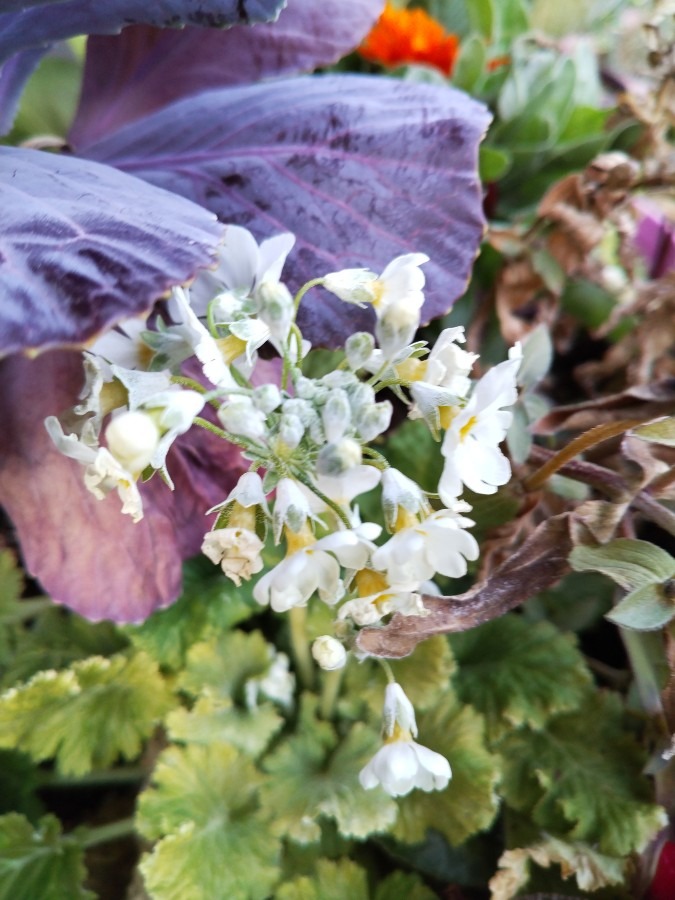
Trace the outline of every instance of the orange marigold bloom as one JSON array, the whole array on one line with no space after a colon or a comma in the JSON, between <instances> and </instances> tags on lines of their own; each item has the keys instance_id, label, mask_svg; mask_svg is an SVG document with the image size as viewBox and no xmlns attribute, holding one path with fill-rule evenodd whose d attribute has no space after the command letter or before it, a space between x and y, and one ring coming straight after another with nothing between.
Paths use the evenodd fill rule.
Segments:
<instances>
[{"instance_id":1,"label":"orange marigold bloom","mask_svg":"<svg viewBox=\"0 0 675 900\"><path fill-rule=\"evenodd\" d=\"M435 67L448 76L451 74L459 43L457 36L446 32L443 26L422 9L399 9L387 2L383 13L359 49L360 53L367 59L388 66L394 66L410 63L422 63Z\"/></svg>"}]
</instances>

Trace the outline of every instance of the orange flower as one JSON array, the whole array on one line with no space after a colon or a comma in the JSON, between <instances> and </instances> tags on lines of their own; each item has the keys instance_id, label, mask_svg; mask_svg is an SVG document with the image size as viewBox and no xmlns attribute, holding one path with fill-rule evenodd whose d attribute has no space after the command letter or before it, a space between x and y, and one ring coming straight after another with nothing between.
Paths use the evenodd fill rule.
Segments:
<instances>
[{"instance_id":1,"label":"orange flower","mask_svg":"<svg viewBox=\"0 0 675 900\"><path fill-rule=\"evenodd\" d=\"M367 59L388 66L395 66L408 63L422 63L435 67L448 76L451 74L458 47L459 41L456 36L445 31L441 24L428 15L423 9L399 9L387 2L383 13L359 49L360 53Z\"/></svg>"}]
</instances>

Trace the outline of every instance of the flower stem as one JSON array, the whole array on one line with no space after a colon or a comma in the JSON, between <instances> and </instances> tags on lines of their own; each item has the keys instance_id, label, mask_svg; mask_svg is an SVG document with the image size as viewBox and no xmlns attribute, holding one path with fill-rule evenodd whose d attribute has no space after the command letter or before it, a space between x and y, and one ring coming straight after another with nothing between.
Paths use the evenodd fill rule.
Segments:
<instances>
[{"instance_id":1,"label":"flower stem","mask_svg":"<svg viewBox=\"0 0 675 900\"><path fill-rule=\"evenodd\" d=\"M124 819L89 829L82 837L82 845L85 849L135 834L135 830L134 817Z\"/></svg>"},{"instance_id":2,"label":"flower stem","mask_svg":"<svg viewBox=\"0 0 675 900\"><path fill-rule=\"evenodd\" d=\"M336 670L323 672L321 696L319 710L322 719L327 720L332 719L336 702L339 695L342 676L344 669L342 668Z\"/></svg>"},{"instance_id":3,"label":"flower stem","mask_svg":"<svg viewBox=\"0 0 675 900\"><path fill-rule=\"evenodd\" d=\"M323 276L309 281L300 288L294 299L294 308L296 313L305 294L312 288L319 285L323 285L324 280Z\"/></svg>"},{"instance_id":4,"label":"flower stem","mask_svg":"<svg viewBox=\"0 0 675 900\"><path fill-rule=\"evenodd\" d=\"M396 679L389 663L385 658L381 657L377 657L377 661L379 662L383 669L385 673L388 683L392 684L396 683Z\"/></svg>"},{"instance_id":5,"label":"flower stem","mask_svg":"<svg viewBox=\"0 0 675 900\"><path fill-rule=\"evenodd\" d=\"M307 637L306 629L307 611L306 607L292 607L289 613L291 645L300 683L305 688L311 687L314 679L314 666Z\"/></svg>"},{"instance_id":6,"label":"flower stem","mask_svg":"<svg viewBox=\"0 0 675 900\"><path fill-rule=\"evenodd\" d=\"M579 454L610 438L615 437L644 422L642 419L628 419L599 425L573 439L568 445L556 453L542 466L533 473L523 480L523 487L528 491L533 491L542 487L546 481L564 465Z\"/></svg>"}]
</instances>

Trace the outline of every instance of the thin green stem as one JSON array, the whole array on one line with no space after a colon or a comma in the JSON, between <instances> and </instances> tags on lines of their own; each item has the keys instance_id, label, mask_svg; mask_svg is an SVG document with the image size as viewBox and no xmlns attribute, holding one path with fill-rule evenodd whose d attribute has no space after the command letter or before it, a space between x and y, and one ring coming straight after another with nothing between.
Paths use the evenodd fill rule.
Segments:
<instances>
[{"instance_id":1,"label":"thin green stem","mask_svg":"<svg viewBox=\"0 0 675 900\"><path fill-rule=\"evenodd\" d=\"M177 384L187 387L201 394L207 394L208 392L206 388L197 381L188 377L180 375L171 375L171 382Z\"/></svg>"},{"instance_id":2,"label":"thin green stem","mask_svg":"<svg viewBox=\"0 0 675 900\"><path fill-rule=\"evenodd\" d=\"M318 489L304 473L298 470L294 470L292 475L309 489L331 509L335 513L346 528L351 529L353 526L346 514L337 504Z\"/></svg>"},{"instance_id":3,"label":"thin green stem","mask_svg":"<svg viewBox=\"0 0 675 900\"><path fill-rule=\"evenodd\" d=\"M202 417L195 417L193 424L197 425L231 443L244 449L255 453L264 455L267 451L260 445L258 445L251 441L232 434L220 428Z\"/></svg>"},{"instance_id":4,"label":"thin green stem","mask_svg":"<svg viewBox=\"0 0 675 900\"><path fill-rule=\"evenodd\" d=\"M379 380L382 375L386 372L388 368L392 367L391 361L387 360L375 374L369 379L365 382L367 385L374 386Z\"/></svg>"},{"instance_id":5,"label":"thin green stem","mask_svg":"<svg viewBox=\"0 0 675 900\"><path fill-rule=\"evenodd\" d=\"M321 696L319 710L321 716L324 720L328 720L332 719L336 703L339 696L344 667L336 670L323 672Z\"/></svg>"},{"instance_id":6,"label":"thin green stem","mask_svg":"<svg viewBox=\"0 0 675 900\"><path fill-rule=\"evenodd\" d=\"M300 683L304 688L310 688L314 680L314 665L308 641L306 628L307 612L306 607L291 607L289 614L291 645Z\"/></svg>"},{"instance_id":7,"label":"thin green stem","mask_svg":"<svg viewBox=\"0 0 675 900\"><path fill-rule=\"evenodd\" d=\"M133 816L132 817L89 829L83 836L81 840L82 845L85 849L132 835L136 832Z\"/></svg>"},{"instance_id":8,"label":"thin green stem","mask_svg":"<svg viewBox=\"0 0 675 900\"><path fill-rule=\"evenodd\" d=\"M385 673L388 683L391 684L396 683L396 679L389 663L385 658L381 657L377 657L377 661L379 662L383 669Z\"/></svg>"},{"instance_id":9,"label":"thin green stem","mask_svg":"<svg viewBox=\"0 0 675 900\"><path fill-rule=\"evenodd\" d=\"M312 288L324 284L324 278L320 277L321 278L316 278L309 281L300 288L294 299L294 307L296 314L301 302L306 293Z\"/></svg>"},{"instance_id":10,"label":"thin green stem","mask_svg":"<svg viewBox=\"0 0 675 900\"><path fill-rule=\"evenodd\" d=\"M363 454L369 458L365 462L381 470L384 470L390 467L388 460L381 454L377 451L370 447L366 446L362 448Z\"/></svg>"},{"instance_id":11,"label":"thin green stem","mask_svg":"<svg viewBox=\"0 0 675 900\"><path fill-rule=\"evenodd\" d=\"M635 630L619 628L620 635L628 656L637 691L642 706L647 715L662 716L664 711L661 693L661 686L653 655L653 644L651 640L651 635L644 635Z\"/></svg>"}]
</instances>

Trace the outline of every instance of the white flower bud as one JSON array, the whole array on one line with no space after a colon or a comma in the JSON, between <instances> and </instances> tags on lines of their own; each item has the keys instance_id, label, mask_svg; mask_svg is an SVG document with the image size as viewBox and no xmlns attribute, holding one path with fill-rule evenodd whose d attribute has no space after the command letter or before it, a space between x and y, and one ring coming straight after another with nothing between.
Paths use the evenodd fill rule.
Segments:
<instances>
[{"instance_id":1,"label":"white flower bud","mask_svg":"<svg viewBox=\"0 0 675 900\"><path fill-rule=\"evenodd\" d=\"M335 389L330 392L322 411L322 420L326 437L329 442L334 442L339 440L350 426L352 415L348 397L344 389Z\"/></svg>"},{"instance_id":2,"label":"white flower bud","mask_svg":"<svg viewBox=\"0 0 675 900\"><path fill-rule=\"evenodd\" d=\"M393 410L392 404L388 401L383 401L368 408L363 408L356 421L356 427L359 435L364 443L368 443L387 429L390 422Z\"/></svg>"},{"instance_id":3,"label":"white flower bud","mask_svg":"<svg viewBox=\"0 0 675 900\"><path fill-rule=\"evenodd\" d=\"M249 438L256 441L264 442L267 433L266 418L264 413L255 407L249 398L238 396L229 401L218 410L218 417L226 431Z\"/></svg>"},{"instance_id":4,"label":"white flower bud","mask_svg":"<svg viewBox=\"0 0 675 900\"><path fill-rule=\"evenodd\" d=\"M252 397L253 402L256 408L267 414L277 409L281 402L281 394L278 387L273 384L264 384L254 390Z\"/></svg>"},{"instance_id":5,"label":"white flower bud","mask_svg":"<svg viewBox=\"0 0 675 900\"><path fill-rule=\"evenodd\" d=\"M371 270L364 269L347 269L327 274L323 280L323 286L329 291L345 302L358 304L371 303L377 298L377 276Z\"/></svg>"},{"instance_id":6,"label":"white flower bud","mask_svg":"<svg viewBox=\"0 0 675 900\"><path fill-rule=\"evenodd\" d=\"M283 527L287 525L294 533L299 533L308 520L313 517L307 497L297 482L289 478L282 478L277 485L276 494L276 500L273 515L275 541L279 541Z\"/></svg>"},{"instance_id":7,"label":"white flower bud","mask_svg":"<svg viewBox=\"0 0 675 900\"><path fill-rule=\"evenodd\" d=\"M143 412L133 411L126 411L112 419L105 431L105 435L108 448L113 457L125 468L130 472L136 474L142 472L149 463L159 443L160 435L157 426L151 417Z\"/></svg>"},{"instance_id":8,"label":"white flower bud","mask_svg":"<svg viewBox=\"0 0 675 900\"><path fill-rule=\"evenodd\" d=\"M281 440L289 449L293 450L299 445L302 440L305 430L302 422L298 416L284 413L279 422L279 436Z\"/></svg>"},{"instance_id":9,"label":"white flower bud","mask_svg":"<svg viewBox=\"0 0 675 900\"><path fill-rule=\"evenodd\" d=\"M376 322L375 331L377 338L385 359L391 359L404 347L412 341L421 319L419 308L401 303L395 303L388 307Z\"/></svg>"},{"instance_id":10,"label":"white flower bud","mask_svg":"<svg viewBox=\"0 0 675 900\"><path fill-rule=\"evenodd\" d=\"M258 317L269 327L271 335L277 342L284 343L287 339L294 314L294 304L293 299L287 287L283 283L272 281L264 281L256 293L259 304Z\"/></svg>"},{"instance_id":11,"label":"white flower bud","mask_svg":"<svg viewBox=\"0 0 675 900\"><path fill-rule=\"evenodd\" d=\"M317 638L312 645L312 656L320 667L325 670L330 671L337 670L345 666L347 655L344 646L336 639L328 635L324 635Z\"/></svg>"},{"instance_id":12,"label":"white flower bud","mask_svg":"<svg viewBox=\"0 0 675 900\"><path fill-rule=\"evenodd\" d=\"M344 438L336 443L328 444L319 452L316 462L316 470L319 475L326 476L337 476L360 464L362 460L362 454L361 445L355 440L348 438Z\"/></svg>"},{"instance_id":13,"label":"white flower bud","mask_svg":"<svg viewBox=\"0 0 675 900\"><path fill-rule=\"evenodd\" d=\"M345 349L347 360L351 369L357 370L364 366L372 354L374 349L375 343L373 335L367 332L357 332L348 338L345 345Z\"/></svg>"},{"instance_id":14,"label":"white flower bud","mask_svg":"<svg viewBox=\"0 0 675 900\"><path fill-rule=\"evenodd\" d=\"M382 504L387 528L392 532L395 528L400 508L413 515L427 516L430 511L430 504L420 487L413 481L396 469L389 468L383 471L381 480L382 490Z\"/></svg>"}]
</instances>

